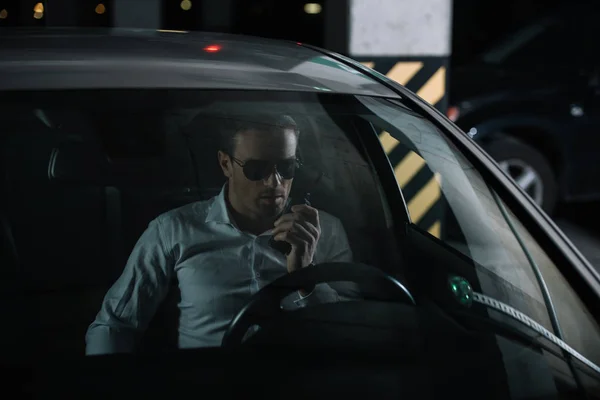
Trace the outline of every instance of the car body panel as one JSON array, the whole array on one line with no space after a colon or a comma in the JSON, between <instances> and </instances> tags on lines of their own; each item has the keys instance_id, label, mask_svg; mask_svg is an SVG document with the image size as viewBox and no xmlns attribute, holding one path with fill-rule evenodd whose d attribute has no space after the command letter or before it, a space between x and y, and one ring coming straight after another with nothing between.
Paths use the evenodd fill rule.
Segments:
<instances>
[{"instance_id":1,"label":"car body panel","mask_svg":"<svg viewBox=\"0 0 600 400\"><path fill-rule=\"evenodd\" d=\"M47 34L19 30L3 35L3 44L0 50L0 73L4 78L10 74L10 79L0 79L0 90L111 88L173 88L208 89L281 90L316 92L329 92L396 97L394 92L378 84L366 75L344 66L327 56L293 43L282 42L220 34L173 34L149 31L117 29L69 35L70 30L56 29Z\"/></svg>"}]
</instances>

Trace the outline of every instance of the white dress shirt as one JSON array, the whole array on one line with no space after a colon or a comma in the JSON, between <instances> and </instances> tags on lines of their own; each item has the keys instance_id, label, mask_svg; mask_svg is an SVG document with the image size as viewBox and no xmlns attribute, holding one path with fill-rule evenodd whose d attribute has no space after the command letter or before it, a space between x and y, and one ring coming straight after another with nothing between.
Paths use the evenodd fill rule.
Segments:
<instances>
[{"instance_id":1,"label":"white dress shirt","mask_svg":"<svg viewBox=\"0 0 600 400\"><path fill-rule=\"evenodd\" d=\"M146 328L169 289L172 278L176 276L181 294L178 344L180 348L211 347L219 346L230 321L258 290L287 272L286 257L269 246L271 230L257 236L239 230L231 220L225 204L225 186L219 194L210 200L193 203L164 213L151 222L136 244L120 277L107 293L97 317L88 329L86 336L86 355L134 351L136 339ZM314 263L341 261L351 261L352 253L341 221L326 212L319 211L321 234L314 257ZM308 304L341 300L338 293L327 284L318 284L308 296L302 297L297 293L291 295L282 303L285 308L303 307Z\"/></svg>"}]
</instances>

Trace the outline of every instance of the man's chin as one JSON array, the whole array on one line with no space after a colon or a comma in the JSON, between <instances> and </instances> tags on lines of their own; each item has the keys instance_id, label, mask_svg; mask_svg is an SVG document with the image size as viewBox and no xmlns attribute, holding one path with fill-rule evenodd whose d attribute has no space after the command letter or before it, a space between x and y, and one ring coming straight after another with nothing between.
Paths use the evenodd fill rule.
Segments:
<instances>
[{"instance_id":1,"label":"man's chin","mask_svg":"<svg viewBox=\"0 0 600 400\"><path fill-rule=\"evenodd\" d=\"M269 217L273 217L277 216L282 213L284 209L285 201L281 201L269 202L259 202L259 208L262 215L267 218Z\"/></svg>"},{"instance_id":2,"label":"man's chin","mask_svg":"<svg viewBox=\"0 0 600 400\"><path fill-rule=\"evenodd\" d=\"M284 209L285 208L276 206L277 207L262 207L261 210L261 214L266 218L271 218L279 216L282 213Z\"/></svg>"}]
</instances>

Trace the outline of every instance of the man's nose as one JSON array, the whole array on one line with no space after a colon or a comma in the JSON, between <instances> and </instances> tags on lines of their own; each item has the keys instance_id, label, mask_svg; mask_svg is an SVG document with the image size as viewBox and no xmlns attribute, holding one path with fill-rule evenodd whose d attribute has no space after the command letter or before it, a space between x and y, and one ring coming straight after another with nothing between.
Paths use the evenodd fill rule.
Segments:
<instances>
[{"instance_id":1,"label":"man's nose","mask_svg":"<svg viewBox=\"0 0 600 400\"><path fill-rule=\"evenodd\" d=\"M276 187L280 185L281 185L283 179L281 175L277 170L275 166L271 173L268 177L264 179L264 183L269 186Z\"/></svg>"}]
</instances>

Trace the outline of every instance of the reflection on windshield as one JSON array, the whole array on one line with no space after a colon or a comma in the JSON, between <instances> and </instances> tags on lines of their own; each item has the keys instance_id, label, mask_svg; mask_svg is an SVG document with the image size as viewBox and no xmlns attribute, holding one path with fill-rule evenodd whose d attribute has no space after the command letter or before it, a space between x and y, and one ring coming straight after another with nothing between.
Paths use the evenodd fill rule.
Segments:
<instances>
[{"instance_id":1,"label":"reflection on windshield","mask_svg":"<svg viewBox=\"0 0 600 400\"><path fill-rule=\"evenodd\" d=\"M493 198L487 185L480 175L460 152L449 143L435 126L423 118L397 112L387 103L381 100L361 97L361 102L373 112L373 116L368 117L376 126L385 131L397 141L395 146L405 146L422 158L424 162L421 168L428 169L434 174L439 174L440 206L444 209L438 213L443 220L441 231L447 233L440 236L442 240L471 258L480 266L480 278L484 291L524 312L547 328L552 329L546 309L541 291L530 265L515 236L511 231ZM404 171L396 170L400 182ZM449 235L453 231L459 231L460 235Z\"/></svg>"},{"instance_id":2,"label":"reflection on windshield","mask_svg":"<svg viewBox=\"0 0 600 400\"><path fill-rule=\"evenodd\" d=\"M161 349L168 342L179 348L219 346L231 321L256 293L275 280L300 269L329 262L361 262L397 276L400 254L376 175L361 146L345 102L352 104L354 97L323 98L315 94L200 93L196 96L170 94L168 103L160 92L104 92L91 96L86 93L45 93L11 102L10 130L3 132L2 166L6 166L10 220L18 259L8 261L28 272L19 278L36 290L39 302L48 308L42 315L54 315L52 335L45 329L36 329L44 353L98 354ZM354 282L323 282L297 289L281 302L286 311L361 298ZM66 305L51 296L67 287L78 289ZM37 230L29 229L34 220Z\"/></svg>"},{"instance_id":3,"label":"reflection on windshield","mask_svg":"<svg viewBox=\"0 0 600 400\"><path fill-rule=\"evenodd\" d=\"M120 277L107 293L99 312L86 334L86 354L101 354L134 351L136 331L147 326L169 289L169 283L176 278L185 306L181 307L179 348L218 347L232 318L262 287L286 273L293 273L314 263L352 262L352 250L342 223L338 218L312 206L309 191L298 197L290 195L300 167L297 160L300 129L294 118L288 115L268 114L235 114L227 113L212 118L218 131L220 142L213 159L221 169L225 182L217 195L164 213L152 220L136 244ZM335 302L353 295L352 288L321 283L311 288L301 289L283 301L282 308L294 309L312 304ZM200 115L203 120L212 119L207 115Z\"/></svg>"},{"instance_id":4,"label":"reflection on windshield","mask_svg":"<svg viewBox=\"0 0 600 400\"><path fill-rule=\"evenodd\" d=\"M425 119L402 113L394 113L386 100L360 97L361 102L374 114L365 116L384 136L386 151L394 166L394 148L405 147L423 160L421 167L439 176L440 204L438 216L442 222L437 237L474 261L482 291L478 296L500 310L504 304L517 310L523 315L522 321L535 321L534 325L541 324L538 334L546 330L553 339L563 337L562 348L574 348L594 370L599 370L600 354L596 345L600 340L600 327L551 260L520 222L491 189L460 151L446 139L434 125ZM406 187L404 174L408 171L401 160L394 170L400 187ZM496 319L502 321L507 319L499 314L490 314ZM552 316L548 311L552 303L554 308ZM546 284L547 288L546 298L542 289Z\"/></svg>"},{"instance_id":5,"label":"reflection on windshield","mask_svg":"<svg viewBox=\"0 0 600 400\"><path fill-rule=\"evenodd\" d=\"M307 342L346 351L386 352L392 347L410 352L412 362L445 338L456 345L457 325L442 314L440 330L415 322L421 307L415 307L403 291L401 298L379 300L386 287L379 281L391 282L432 267L426 260L434 254L443 268L460 263L469 276L479 279L479 293L509 305L551 330L542 296L525 254L481 176L429 121L408 108L383 99L327 94L228 92L101 91L60 93L46 92L10 96L4 101L1 162L4 177L2 221L11 235L10 252L0 254L2 267L14 274L14 288L23 289L9 311L30 320L34 329L10 342L20 355L25 351L45 356L117 353L138 351L154 353L177 348L217 347L258 297L273 283L307 273L318 276L285 288L286 292L269 304L267 316L254 326L242 325L249 341L262 338L269 344L287 339L292 345ZM504 367L487 329L475 343L470 333L458 351L466 365L473 365L465 354L491 362L494 370ZM405 205L387 203L401 187L414 225L407 227L389 211ZM373 132L382 133L382 141L398 177L398 186L390 185L380 164L389 167ZM423 283L407 279L407 287L419 295L438 281L427 273ZM343 280L319 275L327 262L338 262ZM539 264L544 264L538 250L523 233L524 242ZM416 225L424 229L421 243L406 233ZM298 318L292 330L273 322ZM551 277L553 266L548 262L539 268ZM369 270L380 280L365 283ZM327 328L320 331L313 325L318 319ZM576 333L565 335L577 347ZM433 294L443 297L446 287Z\"/></svg>"}]
</instances>

